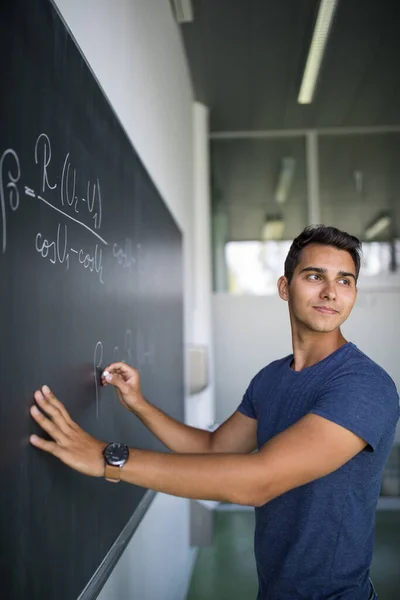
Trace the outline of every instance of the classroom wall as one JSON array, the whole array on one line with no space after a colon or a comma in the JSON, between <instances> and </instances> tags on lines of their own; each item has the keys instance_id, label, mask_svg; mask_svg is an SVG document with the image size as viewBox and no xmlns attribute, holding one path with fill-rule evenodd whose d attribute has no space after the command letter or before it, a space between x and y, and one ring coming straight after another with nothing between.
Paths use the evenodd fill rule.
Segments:
<instances>
[{"instance_id":1,"label":"classroom wall","mask_svg":"<svg viewBox=\"0 0 400 600\"><path fill-rule=\"evenodd\" d=\"M214 331L216 420L221 423L237 408L252 377L267 364L292 352L290 327L287 303L281 300L278 295L267 296L232 295L219 293L213 295L213 311ZM398 341L400 337L400 287L388 286L380 290L372 285L368 290L360 287L358 298L351 314L342 329L344 335L388 371L400 391L400 372L398 358ZM400 427L398 427L396 441L400 443Z\"/></svg>"},{"instance_id":2,"label":"classroom wall","mask_svg":"<svg viewBox=\"0 0 400 600\"><path fill-rule=\"evenodd\" d=\"M56 0L56 4L67 23L127 133L184 235L185 287L185 343L193 343L193 283L192 278L194 259L193 235L194 219L192 162L193 148L193 113L191 84L183 49L180 31L173 18L169 2L156 0ZM99 597L102 600L180 600L185 598L195 554L189 545L189 501L158 494L152 504ZM212 397L209 391L206 399L202 396L200 401L209 403ZM187 412L192 399L185 399ZM196 420L196 413L192 412L192 419ZM201 318L208 319L204 313Z\"/></svg>"}]
</instances>

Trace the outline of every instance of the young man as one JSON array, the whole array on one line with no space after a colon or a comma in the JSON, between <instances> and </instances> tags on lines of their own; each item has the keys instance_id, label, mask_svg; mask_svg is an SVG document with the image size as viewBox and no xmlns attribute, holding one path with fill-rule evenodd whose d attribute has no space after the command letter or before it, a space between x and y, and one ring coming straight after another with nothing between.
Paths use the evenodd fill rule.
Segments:
<instances>
[{"instance_id":1,"label":"young man","mask_svg":"<svg viewBox=\"0 0 400 600\"><path fill-rule=\"evenodd\" d=\"M259 581L259 600L368 600L376 597L369 576L373 547L375 511L380 490L381 477L393 440L399 413L399 403L395 385L386 372L343 337L340 327L352 310L357 294L361 244L356 238L331 227L306 228L294 241L285 263L285 274L278 281L279 296L288 303L292 333L293 354L270 364L258 373L251 382L237 411L213 433L192 428L174 420L145 400L141 393L138 372L124 363L111 364L103 374L103 384L114 384L123 405L135 414L174 454L165 454L126 448L123 444L107 445L93 438L72 421L64 406L45 385L34 397L42 412L32 406L32 417L55 441L47 441L32 435L31 444L52 454L71 467L87 475L127 482L182 497L217 500L256 506L255 552Z\"/></svg>"}]
</instances>

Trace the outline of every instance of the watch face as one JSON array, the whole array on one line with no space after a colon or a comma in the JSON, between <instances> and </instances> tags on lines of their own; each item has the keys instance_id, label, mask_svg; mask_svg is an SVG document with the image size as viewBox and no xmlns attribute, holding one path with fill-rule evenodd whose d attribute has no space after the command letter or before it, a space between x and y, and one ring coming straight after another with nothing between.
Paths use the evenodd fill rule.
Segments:
<instances>
[{"instance_id":1,"label":"watch face","mask_svg":"<svg viewBox=\"0 0 400 600\"><path fill-rule=\"evenodd\" d=\"M116 442L110 444L105 448L104 453L105 458L108 464L115 466L120 466L124 465L128 458L129 454L129 448L124 444Z\"/></svg>"}]
</instances>

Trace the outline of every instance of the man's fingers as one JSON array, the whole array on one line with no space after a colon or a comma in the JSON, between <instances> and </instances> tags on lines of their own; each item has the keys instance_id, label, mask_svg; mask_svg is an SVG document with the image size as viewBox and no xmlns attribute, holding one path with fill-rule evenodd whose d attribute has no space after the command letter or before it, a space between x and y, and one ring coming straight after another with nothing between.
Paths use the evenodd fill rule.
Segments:
<instances>
[{"instance_id":1,"label":"man's fingers","mask_svg":"<svg viewBox=\"0 0 400 600\"><path fill-rule=\"evenodd\" d=\"M55 456L57 456L57 444L53 442L45 440L35 435L31 435L30 438L30 443L36 447L37 447Z\"/></svg>"},{"instance_id":2,"label":"man's fingers","mask_svg":"<svg viewBox=\"0 0 400 600\"><path fill-rule=\"evenodd\" d=\"M60 441L63 434L61 429L52 421L43 414L39 410L36 406L32 406L30 410L31 415L38 424L56 441ZM36 398L37 393L36 391L35 398Z\"/></svg>"},{"instance_id":3,"label":"man's fingers","mask_svg":"<svg viewBox=\"0 0 400 600\"><path fill-rule=\"evenodd\" d=\"M123 362L116 362L118 363L113 363L106 367L103 373L107 373L111 375L116 374L121 376L124 381L135 375L138 372L132 367Z\"/></svg>"},{"instance_id":4,"label":"man's fingers","mask_svg":"<svg viewBox=\"0 0 400 600\"><path fill-rule=\"evenodd\" d=\"M65 420L69 425L73 425L74 423L71 418L67 410L61 401L60 402L57 398L47 385L43 385L41 389L43 395L48 402L53 406L58 409L60 413L61 413Z\"/></svg>"},{"instance_id":5,"label":"man's fingers","mask_svg":"<svg viewBox=\"0 0 400 600\"><path fill-rule=\"evenodd\" d=\"M68 433L70 428L70 424L66 420L64 415L55 403L50 399L48 393L47 395L43 394L41 390L37 390L34 394L34 398L40 407L52 420L64 433ZM42 389L43 390L47 389L45 385Z\"/></svg>"},{"instance_id":6,"label":"man's fingers","mask_svg":"<svg viewBox=\"0 0 400 600\"><path fill-rule=\"evenodd\" d=\"M112 375L107 372L105 372L104 377L102 380L105 386L108 382L109 383L114 386L117 392L126 393L127 393L129 389L128 385L120 375L114 373L113 375Z\"/></svg>"},{"instance_id":7,"label":"man's fingers","mask_svg":"<svg viewBox=\"0 0 400 600\"><path fill-rule=\"evenodd\" d=\"M118 362L112 363L105 369L111 372L113 372L117 370L120 371L124 371L129 372L133 370L133 368L131 367L126 363L122 361Z\"/></svg>"},{"instance_id":8,"label":"man's fingers","mask_svg":"<svg viewBox=\"0 0 400 600\"><path fill-rule=\"evenodd\" d=\"M46 385L40 390L35 391L34 397L41 410L35 404L31 407L30 412L32 417L53 440L47 440L35 435L30 435L30 444L53 455L67 465L84 474L101 477L104 472L104 462L103 451L106 444L97 440L84 431L75 423L71 420L64 406L54 395Z\"/></svg>"},{"instance_id":9,"label":"man's fingers","mask_svg":"<svg viewBox=\"0 0 400 600\"><path fill-rule=\"evenodd\" d=\"M129 388L127 382L132 375L132 371L121 373L119 369L115 368L110 371L110 366L102 372L102 380L103 384L111 383L113 385L123 393L127 392Z\"/></svg>"}]
</instances>

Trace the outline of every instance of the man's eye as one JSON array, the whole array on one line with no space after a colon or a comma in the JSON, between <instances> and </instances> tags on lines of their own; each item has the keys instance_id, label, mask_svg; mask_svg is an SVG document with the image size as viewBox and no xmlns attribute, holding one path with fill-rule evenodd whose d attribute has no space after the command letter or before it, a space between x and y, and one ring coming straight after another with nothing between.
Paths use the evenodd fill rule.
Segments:
<instances>
[{"instance_id":1,"label":"man's eye","mask_svg":"<svg viewBox=\"0 0 400 600\"><path fill-rule=\"evenodd\" d=\"M351 281L350 283L350 280L346 279L340 279L342 280L338 280L346 285L350 285Z\"/></svg>"},{"instance_id":2,"label":"man's eye","mask_svg":"<svg viewBox=\"0 0 400 600\"><path fill-rule=\"evenodd\" d=\"M320 279L320 276L316 274L312 274L308 276L308 279L311 280L315 280Z\"/></svg>"}]
</instances>

